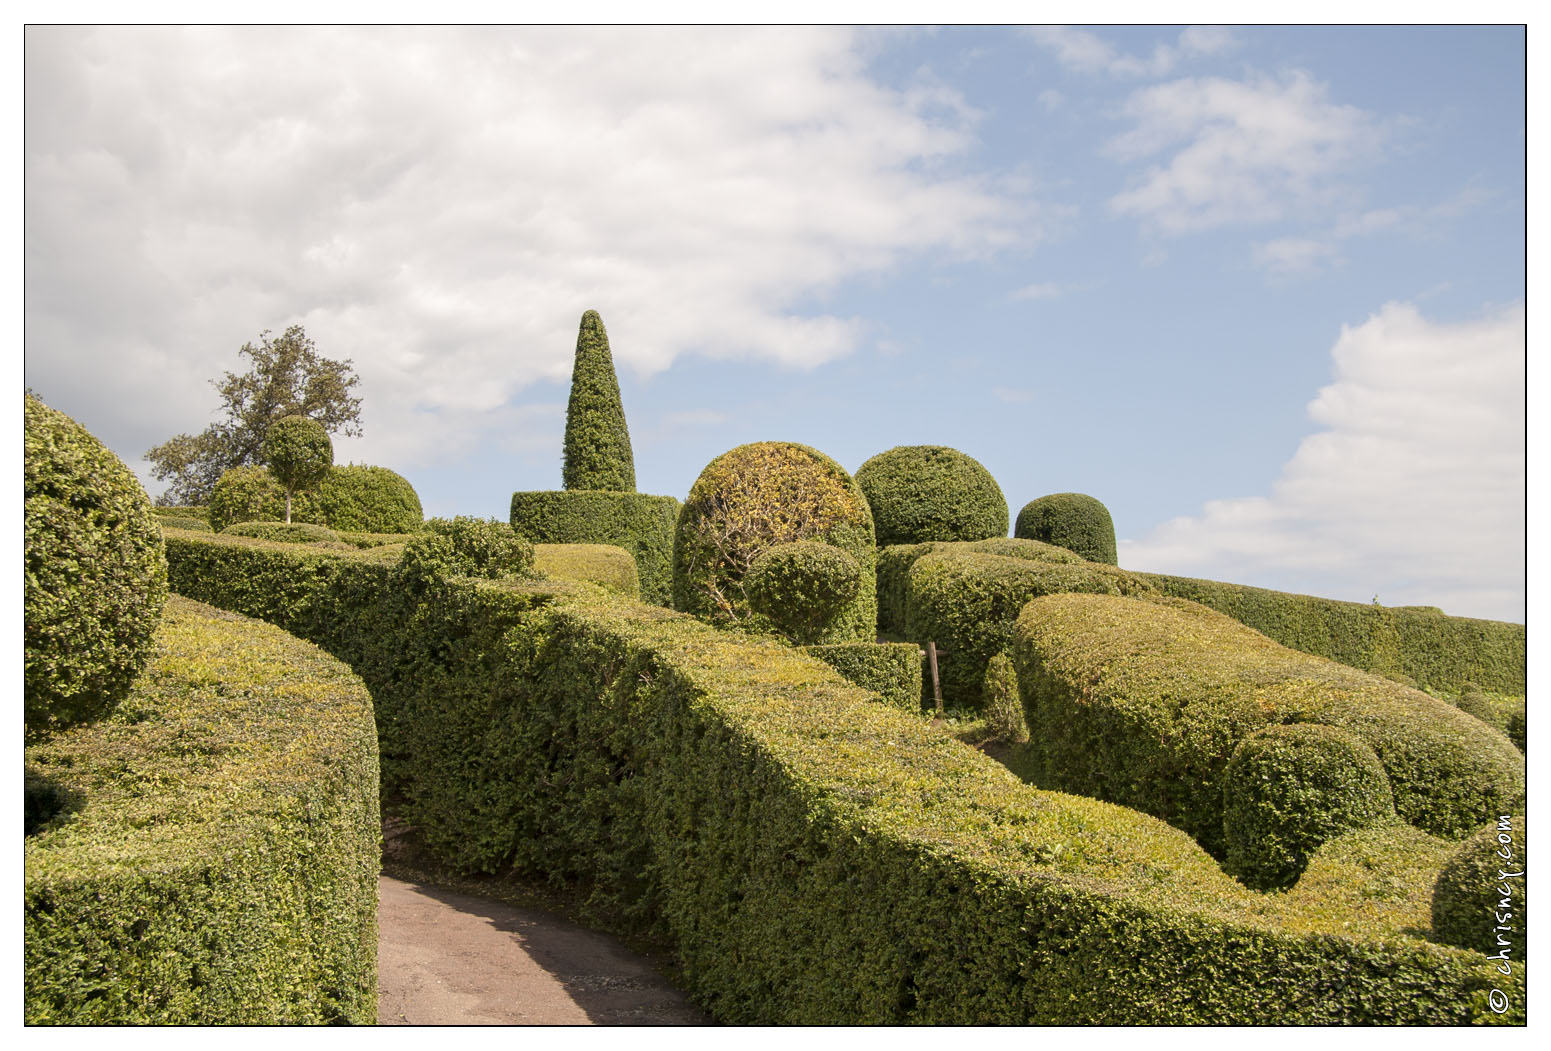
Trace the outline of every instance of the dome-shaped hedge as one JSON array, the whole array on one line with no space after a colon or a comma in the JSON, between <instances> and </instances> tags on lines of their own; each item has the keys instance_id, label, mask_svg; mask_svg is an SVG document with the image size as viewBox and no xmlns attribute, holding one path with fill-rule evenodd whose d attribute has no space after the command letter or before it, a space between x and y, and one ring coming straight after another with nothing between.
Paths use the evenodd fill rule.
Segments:
<instances>
[{"instance_id":1,"label":"dome-shaped hedge","mask_svg":"<svg viewBox=\"0 0 1551 1051\"><path fill-rule=\"evenodd\" d=\"M1434 940L1492 955L1509 948L1507 959L1515 965L1524 962L1527 943L1527 833L1524 815L1512 816L1505 830L1500 821L1487 826L1464 840L1440 872L1434 885L1431 914Z\"/></svg>"},{"instance_id":2,"label":"dome-shaped hedge","mask_svg":"<svg viewBox=\"0 0 1551 1051\"><path fill-rule=\"evenodd\" d=\"M1061 493L1044 496L1028 503L1017 516L1014 532L1015 538L1032 539L1066 548L1091 561L1117 565L1117 551L1114 525L1107 508L1095 498L1080 493Z\"/></svg>"},{"instance_id":3,"label":"dome-shaped hedge","mask_svg":"<svg viewBox=\"0 0 1551 1051\"><path fill-rule=\"evenodd\" d=\"M899 446L870 458L857 472L856 481L869 501L879 546L940 541L976 541L1007 536L1010 512L1004 494L991 474L975 459L945 446Z\"/></svg>"},{"instance_id":4,"label":"dome-shaped hedge","mask_svg":"<svg viewBox=\"0 0 1551 1051\"><path fill-rule=\"evenodd\" d=\"M396 472L380 466L353 465L334 467L323 480L315 499L322 521L335 530L358 532L403 533L419 531L423 523L422 505L412 485Z\"/></svg>"},{"instance_id":5,"label":"dome-shaped hedge","mask_svg":"<svg viewBox=\"0 0 1551 1051\"><path fill-rule=\"evenodd\" d=\"M857 560L861 578L857 594L827 627L821 642L873 641L876 630L875 541L873 523L867 501L850 475L832 459L817 450L796 443L762 442L736 447L710 463L695 482L679 514L674 543L674 607L722 626L760 628L745 593L745 579L755 559L775 545L806 539L836 546Z\"/></svg>"},{"instance_id":6,"label":"dome-shaped hedge","mask_svg":"<svg viewBox=\"0 0 1551 1051\"><path fill-rule=\"evenodd\" d=\"M771 621L780 632L797 645L810 645L820 638L840 611L857 596L861 582L860 565L854 557L836 546L810 541L798 541L770 547L752 562L745 580L745 589L751 608Z\"/></svg>"},{"instance_id":7,"label":"dome-shaped hedge","mask_svg":"<svg viewBox=\"0 0 1551 1051\"><path fill-rule=\"evenodd\" d=\"M1226 844L1225 870L1252 888L1264 890L1289 887L1296 882L1319 845L1344 832L1394 818L1394 805L1389 778L1372 748L1347 730L1311 723L1268 726L1241 741L1224 770L1223 826Z\"/></svg>"},{"instance_id":8,"label":"dome-shaped hedge","mask_svg":"<svg viewBox=\"0 0 1551 1051\"><path fill-rule=\"evenodd\" d=\"M164 540L143 487L123 463L75 421L28 394L25 399L25 725L30 736L103 717L121 701L152 653L153 635L168 593Z\"/></svg>"}]
</instances>

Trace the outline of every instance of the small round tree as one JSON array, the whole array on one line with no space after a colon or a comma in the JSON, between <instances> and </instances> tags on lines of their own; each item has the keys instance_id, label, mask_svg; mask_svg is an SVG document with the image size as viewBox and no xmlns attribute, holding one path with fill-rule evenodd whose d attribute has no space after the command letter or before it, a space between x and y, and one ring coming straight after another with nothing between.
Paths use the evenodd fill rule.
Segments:
<instances>
[{"instance_id":1,"label":"small round tree","mask_svg":"<svg viewBox=\"0 0 1551 1051\"><path fill-rule=\"evenodd\" d=\"M569 490L636 491L632 451L617 380L605 328L597 311L587 310L582 317L577 340L564 441L563 488Z\"/></svg>"},{"instance_id":2,"label":"small round tree","mask_svg":"<svg viewBox=\"0 0 1551 1051\"><path fill-rule=\"evenodd\" d=\"M298 490L315 486L326 477L333 462L332 442L320 422L304 416L287 416L275 422L268 430L264 444L264 452L270 471L285 489L285 522L290 525L293 494Z\"/></svg>"}]
</instances>

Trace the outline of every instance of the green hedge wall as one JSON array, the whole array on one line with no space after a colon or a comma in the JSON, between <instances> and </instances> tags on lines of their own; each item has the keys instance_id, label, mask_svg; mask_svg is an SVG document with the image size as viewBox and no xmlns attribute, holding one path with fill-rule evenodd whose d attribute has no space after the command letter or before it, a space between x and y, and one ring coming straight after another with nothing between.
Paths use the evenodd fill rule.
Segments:
<instances>
[{"instance_id":1,"label":"green hedge wall","mask_svg":"<svg viewBox=\"0 0 1551 1051\"><path fill-rule=\"evenodd\" d=\"M1526 626L1504 622L1445 616L1428 607L1386 607L1326 599L1226 583L1158 574L1138 573L1161 592L1205 605L1245 624L1285 646L1388 677L1404 676L1425 688L1455 693L1469 680L1489 690L1522 696L1525 692Z\"/></svg>"},{"instance_id":2,"label":"green hedge wall","mask_svg":"<svg viewBox=\"0 0 1551 1051\"><path fill-rule=\"evenodd\" d=\"M991 759L847 683L823 664L776 643L720 631L660 608L623 603L586 584L444 581L406 590L391 566L252 541L181 533L167 541L175 588L269 617L345 656L372 688L382 734L385 787L448 860L470 870L518 869L590 887L594 909L671 945L693 997L725 1023L843 1024L1450 1023L1524 1019L1522 980L1500 978L1481 955L1419 941L1350 888L1300 907L1243 889L1181 832L1133 810L1025 786ZM1487 1005L1492 988L1505 989L1510 1010L1499 1017Z\"/></svg>"},{"instance_id":3,"label":"green hedge wall","mask_svg":"<svg viewBox=\"0 0 1551 1051\"><path fill-rule=\"evenodd\" d=\"M28 1024L248 1024L373 1023L376 1017L377 883L380 858L377 745L370 700L359 679L340 663L275 628L173 596L156 637L160 649L114 717L25 750L30 817L44 823L24 844L25 1019ZM35 813L33 803L50 801L62 811Z\"/></svg>"},{"instance_id":4,"label":"green hedge wall","mask_svg":"<svg viewBox=\"0 0 1551 1051\"><path fill-rule=\"evenodd\" d=\"M1022 539L993 538L980 541L955 543L939 542L884 547L879 550L876 570L880 635L902 635L905 631L909 592L909 572L916 560L935 551L965 551L1058 564L1083 565L1087 561L1067 549L1037 541Z\"/></svg>"},{"instance_id":5,"label":"green hedge wall","mask_svg":"<svg viewBox=\"0 0 1551 1051\"><path fill-rule=\"evenodd\" d=\"M640 588L637 565L629 552L618 546L601 544L535 544L533 568L550 576L595 583L626 598L640 600Z\"/></svg>"},{"instance_id":6,"label":"green hedge wall","mask_svg":"<svg viewBox=\"0 0 1551 1051\"><path fill-rule=\"evenodd\" d=\"M513 493L510 518L513 528L536 544L607 544L625 548L636 560L642 601L664 606L672 605L672 553L674 533L680 505L676 498L627 492L572 490Z\"/></svg>"},{"instance_id":7,"label":"green hedge wall","mask_svg":"<svg viewBox=\"0 0 1551 1051\"><path fill-rule=\"evenodd\" d=\"M1346 729L1374 750L1389 777L1396 811L1403 820L1435 835L1457 839L1520 803L1525 793L1523 757L1503 735L1438 699L1374 675L1287 649L1219 613L1178 599L1144 601L1105 595L1061 594L1029 602L1018 619L1014 654L1030 730L1036 783L1127 805L1159 816L1194 836L1213 856L1223 856L1224 769L1240 740L1273 722L1311 722Z\"/></svg>"},{"instance_id":8,"label":"green hedge wall","mask_svg":"<svg viewBox=\"0 0 1551 1051\"><path fill-rule=\"evenodd\" d=\"M833 668L848 681L878 695L887 704L912 712L921 709L923 696L923 675L921 651L914 643L844 643L802 647L802 652L817 658Z\"/></svg>"}]
</instances>

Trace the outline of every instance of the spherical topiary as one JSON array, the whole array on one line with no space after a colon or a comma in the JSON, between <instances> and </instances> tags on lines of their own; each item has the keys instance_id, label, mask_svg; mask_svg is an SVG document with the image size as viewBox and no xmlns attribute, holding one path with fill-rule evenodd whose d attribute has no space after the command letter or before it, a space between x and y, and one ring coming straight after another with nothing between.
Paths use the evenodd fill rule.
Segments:
<instances>
[{"instance_id":1,"label":"spherical topiary","mask_svg":"<svg viewBox=\"0 0 1551 1051\"><path fill-rule=\"evenodd\" d=\"M296 522L253 521L234 523L221 530L224 534L242 536L276 542L295 543L306 543L338 541L339 537L334 531L320 525Z\"/></svg>"},{"instance_id":2,"label":"spherical topiary","mask_svg":"<svg viewBox=\"0 0 1551 1051\"><path fill-rule=\"evenodd\" d=\"M850 475L829 457L807 446L782 442L760 442L737 447L708 464L695 483L680 513L674 534L674 607L725 627L762 629L745 592L746 577L755 559L775 545L806 539L839 547L858 561L861 579L857 595L843 607L827 627L820 642L873 641L876 630L875 540L872 518L865 498Z\"/></svg>"},{"instance_id":3,"label":"spherical topiary","mask_svg":"<svg viewBox=\"0 0 1551 1051\"><path fill-rule=\"evenodd\" d=\"M533 545L504 522L460 516L452 519L432 518L425 523L425 530L407 543L400 565L409 576L417 578L460 576L490 579L513 579L531 575L534 557Z\"/></svg>"},{"instance_id":4,"label":"spherical topiary","mask_svg":"<svg viewBox=\"0 0 1551 1051\"><path fill-rule=\"evenodd\" d=\"M25 726L30 737L102 717L120 702L152 653L154 633L168 593L165 545L148 497L136 478L112 452L69 417L27 394L24 413L25 589Z\"/></svg>"},{"instance_id":5,"label":"spherical topiary","mask_svg":"<svg viewBox=\"0 0 1551 1051\"><path fill-rule=\"evenodd\" d=\"M1069 549L1089 560L1113 565L1118 564L1115 532L1111 516L1103 504L1093 497L1076 493L1062 493L1044 496L1028 503L1019 513L1014 530L1014 537L1037 540Z\"/></svg>"},{"instance_id":6,"label":"spherical topiary","mask_svg":"<svg viewBox=\"0 0 1551 1051\"><path fill-rule=\"evenodd\" d=\"M879 546L940 541L975 541L1006 536L1010 517L1006 499L992 475L976 460L951 448L939 446L901 446L879 454L865 462L855 476L871 507Z\"/></svg>"},{"instance_id":7,"label":"spherical topiary","mask_svg":"<svg viewBox=\"0 0 1551 1051\"><path fill-rule=\"evenodd\" d=\"M861 567L854 557L837 547L810 540L774 545L754 559L745 580L745 591L752 609L770 620L780 632L797 645L811 645L821 638L837 614L856 597L861 585Z\"/></svg>"},{"instance_id":8,"label":"spherical topiary","mask_svg":"<svg viewBox=\"0 0 1551 1051\"><path fill-rule=\"evenodd\" d=\"M1507 951L1506 960L1522 963L1527 945L1527 833L1524 815L1491 824L1464 840L1440 872L1434 885L1431 911L1433 940L1494 955Z\"/></svg>"},{"instance_id":9,"label":"spherical topiary","mask_svg":"<svg viewBox=\"0 0 1551 1051\"><path fill-rule=\"evenodd\" d=\"M224 473L213 488L208 507L208 521L214 531L220 532L235 522L262 521L279 521L285 518L286 498L285 490L266 467L245 466L230 469ZM323 523L314 492L303 490L292 494L292 522Z\"/></svg>"},{"instance_id":10,"label":"spherical topiary","mask_svg":"<svg viewBox=\"0 0 1551 1051\"><path fill-rule=\"evenodd\" d=\"M632 449L606 332L598 312L589 309L582 317L577 338L563 449L563 488L567 490L598 490L634 492L635 484Z\"/></svg>"},{"instance_id":11,"label":"spherical topiary","mask_svg":"<svg viewBox=\"0 0 1551 1051\"><path fill-rule=\"evenodd\" d=\"M1243 739L1225 767L1223 817L1226 846L1224 869L1255 890L1286 888L1296 882L1318 846L1340 833L1394 819L1394 806L1389 778L1372 748L1347 730L1313 723L1271 725Z\"/></svg>"},{"instance_id":12,"label":"spherical topiary","mask_svg":"<svg viewBox=\"0 0 1551 1051\"><path fill-rule=\"evenodd\" d=\"M271 424L265 436L263 450L269 471L286 491L286 524L291 521L292 499L295 492L316 486L329 473L333 460L333 447L326 430L317 420L299 414L283 417Z\"/></svg>"},{"instance_id":13,"label":"spherical topiary","mask_svg":"<svg viewBox=\"0 0 1551 1051\"><path fill-rule=\"evenodd\" d=\"M335 530L380 533L408 533L420 530L423 523L422 505L412 485L403 476L380 466L352 465L334 467L323 480L316 495L316 502L322 521Z\"/></svg>"}]
</instances>

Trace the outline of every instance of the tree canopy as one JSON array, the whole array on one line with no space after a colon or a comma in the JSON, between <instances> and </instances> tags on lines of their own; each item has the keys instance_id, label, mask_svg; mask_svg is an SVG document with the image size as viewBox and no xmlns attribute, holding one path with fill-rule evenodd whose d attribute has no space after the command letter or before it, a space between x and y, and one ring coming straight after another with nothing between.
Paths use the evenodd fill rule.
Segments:
<instances>
[{"instance_id":1,"label":"tree canopy","mask_svg":"<svg viewBox=\"0 0 1551 1051\"><path fill-rule=\"evenodd\" d=\"M252 363L246 373L226 372L221 380L211 382L221 397L225 418L198 435L180 434L146 452L154 478L173 483L157 502L164 504L204 504L222 473L234 467L266 463L263 443L271 425L285 416L305 416L317 421L327 433L360 436L360 399L350 394L359 381L349 359L339 361L322 357L301 326L295 324L273 339L266 329L257 345L247 342L237 352Z\"/></svg>"},{"instance_id":2,"label":"tree canopy","mask_svg":"<svg viewBox=\"0 0 1551 1051\"><path fill-rule=\"evenodd\" d=\"M264 454L272 474L286 489L286 524L291 523L291 504L294 491L318 484L327 476L333 461L332 443L322 425L315 420L304 416L285 416L270 427L264 442Z\"/></svg>"}]
</instances>

